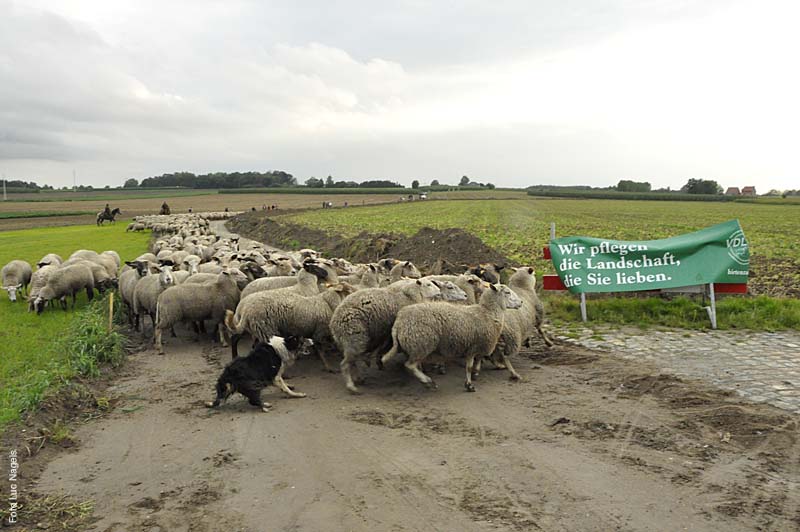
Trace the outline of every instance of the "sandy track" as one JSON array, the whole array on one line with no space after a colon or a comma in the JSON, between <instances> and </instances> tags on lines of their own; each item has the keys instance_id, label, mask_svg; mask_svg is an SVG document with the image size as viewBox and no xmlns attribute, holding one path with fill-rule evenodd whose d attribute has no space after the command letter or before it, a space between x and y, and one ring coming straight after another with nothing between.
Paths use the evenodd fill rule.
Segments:
<instances>
[{"instance_id":1,"label":"sandy track","mask_svg":"<svg viewBox=\"0 0 800 532\"><path fill-rule=\"evenodd\" d=\"M271 387L263 394L274 410L263 414L238 397L216 411L202 407L229 352L203 344L172 340L164 357L147 350L132 357L128 374L107 392L121 398L112 414L77 431L78 451L60 455L44 470L38 491L63 491L96 501L94 530L292 531L531 530L786 530L798 527L796 418L766 406L743 405L719 393L667 377L654 377L652 368L560 345L545 357L531 352L516 364L527 382L510 383L503 372L485 370L473 395L462 391L462 372L455 367L438 379L440 390L428 392L397 367L370 371L362 396L347 395L339 376L323 373L318 360L301 359L290 382L310 397L288 400ZM726 408L738 414L731 420Z\"/></svg>"}]
</instances>

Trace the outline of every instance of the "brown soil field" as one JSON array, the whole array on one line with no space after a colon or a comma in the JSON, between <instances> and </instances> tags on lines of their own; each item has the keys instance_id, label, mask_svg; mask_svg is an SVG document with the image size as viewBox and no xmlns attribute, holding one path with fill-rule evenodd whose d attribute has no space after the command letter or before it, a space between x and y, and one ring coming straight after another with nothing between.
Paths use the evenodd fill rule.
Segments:
<instances>
[{"instance_id":1,"label":"brown soil field","mask_svg":"<svg viewBox=\"0 0 800 532\"><path fill-rule=\"evenodd\" d=\"M127 223L133 216L144 214L157 214L163 201L167 201L173 213L186 213L190 207L194 212L209 211L221 211L227 208L232 211L246 211L252 208L261 209L262 205L277 205L277 212L293 209L321 207L322 201L330 201L340 208L346 201L350 205L359 205L392 202L399 200L396 194L311 195L307 194L211 194L195 196L159 197L151 199L130 199L108 200L112 207L119 207L123 213L117 220ZM0 204L0 212L28 212L33 211L66 212L80 210L102 210L107 201L101 200L96 203L89 201L11 202ZM80 216L0 219L0 231L40 227L94 223L95 216Z\"/></svg>"}]
</instances>

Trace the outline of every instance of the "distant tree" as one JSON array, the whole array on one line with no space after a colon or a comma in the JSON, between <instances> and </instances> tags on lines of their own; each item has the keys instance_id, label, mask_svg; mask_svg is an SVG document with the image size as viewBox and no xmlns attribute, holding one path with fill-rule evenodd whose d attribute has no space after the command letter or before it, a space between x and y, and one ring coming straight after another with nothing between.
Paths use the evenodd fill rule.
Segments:
<instances>
[{"instance_id":1,"label":"distant tree","mask_svg":"<svg viewBox=\"0 0 800 532\"><path fill-rule=\"evenodd\" d=\"M134 178L131 178L126 180L123 186L123 188L135 188L139 186L139 184L138 180Z\"/></svg>"},{"instance_id":2,"label":"distant tree","mask_svg":"<svg viewBox=\"0 0 800 532\"><path fill-rule=\"evenodd\" d=\"M629 180L620 180L616 187L617 190L623 192L647 192L651 191L651 184L648 182L637 182Z\"/></svg>"},{"instance_id":3,"label":"distant tree","mask_svg":"<svg viewBox=\"0 0 800 532\"><path fill-rule=\"evenodd\" d=\"M764 195L766 196L775 197L780 196L782 195L781 191L780 191L776 189L773 189L771 190Z\"/></svg>"},{"instance_id":4,"label":"distant tree","mask_svg":"<svg viewBox=\"0 0 800 532\"><path fill-rule=\"evenodd\" d=\"M402 186L398 183L387 180L366 180L368 181L361 182L358 186L362 188L402 188Z\"/></svg>"},{"instance_id":5,"label":"distant tree","mask_svg":"<svg viewBox=\"0 0 800 532\"><path fill-rule=\"evenodd\" d=\"M470 180L465 174L461 179L459 183L459 186L465 186L469 184Z\"/></svg>"},{"instance_id":6,"label":"distant tree","mask_svg":"<svg viewBox=\"0 0 800 532\"><path fill-rule=\"evenodd\" d=\"M313 177L309 177L305 182L305 186L311 188L323 188L325 184L323 180L318 178Z\"/></svg>"},{"instance_id":7,"label":"distant tree","mask_svg":"<svg viewBox=\"0 0 800 532\"><path fill-rule=\"evenodd\" d=\"M330 188L332 188L334 185L334 181L331 175L329 175L326 179L325 183L325 187Z\"/></svg>"},{"instance_id":8,"label":"distant tree","mask_svg":"<svg viewBox=\"0 0 800 532\"><path fill-rule=\"evenodd\" d=\"M486 188L491 189L495 189L495 185L492 183L487 183L486 186Z\"/></svg>"},{"instance_id":9,"label":"distant tree","mask_svg":"<svg viewBox=\"0 0 800 532\"><path fill-rule=\"evenodd\" d=\"M721 194L723 191L722 187L714 180L705 180L692 178L688 180L686 184L681 189L682 192L693 194Z\"/></svg>"},{"instance_id":10,"label":"distant tree","mask_svg":"<svg viewBox=\"0 0 800 532\"><path fill-rule=\"evenodd\" d=\"M440 184L438 180L435 179L431 181L430 186L439 186Z\"/></svg>"},{"instance_id":11,"label":"distant tree","mask_svg":"<svg viewBox=\"0 0 800 532\"><path fill-rule=\"evenodd\" d=\"M418 189L419 187L419 181L417 180L413 180L411 185L412 189Z\"/></svg>"}]
</instances>

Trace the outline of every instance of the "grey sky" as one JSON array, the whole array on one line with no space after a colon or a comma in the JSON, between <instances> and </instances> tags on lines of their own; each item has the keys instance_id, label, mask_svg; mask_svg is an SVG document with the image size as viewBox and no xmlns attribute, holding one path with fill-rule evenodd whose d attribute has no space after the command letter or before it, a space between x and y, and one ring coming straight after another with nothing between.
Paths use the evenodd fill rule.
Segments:
<instances>
[{"instance_id":1,"label":"grey sky","mask_svg":"<svg viewBox=\"0 0 800 532\"><path fill-rule=\"evenodd\" d=\"M0 1L0 170L12 178L70 186L74 168L81 182L97 186L179 170L196 172L283 169L302 181L311 176L361 180L370 178L454 182L463 174L509 187L543 183L611 185L620 179L642 179L659 186L679 187L690 177L712 178L727 186L757 185L758 190L800 188L795 133L800 115L800 75L794 65L800 41L794 28L800 9L793 1L592 0L479 2L179 1Z\"/></svg>"}]
</instances>

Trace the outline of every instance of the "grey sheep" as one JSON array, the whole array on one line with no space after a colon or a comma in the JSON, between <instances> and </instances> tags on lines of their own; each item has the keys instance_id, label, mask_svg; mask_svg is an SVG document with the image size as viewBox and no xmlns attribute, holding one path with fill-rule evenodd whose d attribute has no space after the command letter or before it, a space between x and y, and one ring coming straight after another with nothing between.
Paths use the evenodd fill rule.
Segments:
<instances>
[{"instance_id":1,"label":"grey sheep","mask_svg":"<svg viewBox=\"0 0 800 532\"><path fill-rule=\"evenodd\" d=\"M500 284L491 286L482 295L478 304L467 306L449 305L441 303L421 303L403 308L399 311L392 329L392 348L381 358L384 364L401 352L408 356L404 366L421 382L431 388L437 387L434 381L420 369L420 365L430 354L437 353L445 358L465 357L466 361L466 374L465 387L467 391L474 392L475 388L472 382L475 359L490 355L494 350L502 331L505 318L505 309L519 309L524 302L509 287Z\"/></svg>"},{"instance_id":2,"label":"grey sheep","mask_svg":"<svg viewBox=\"0 0 800 532\"><path fill-rule=\"evenodd\" d=\"M214 328L218 330L221 343L227 345L223 323L226 310L234 310L239 302L240 292L230 271L224 269L218 276L217 281L210 283L186 283L170 287L159 295L156 307L156 326L154 338L157 351L163 355L163 348L161 338L163 330L170 329L179 322L198 322L209 320L214 324Z\"/></svg>"},{"instance_id":3,"label":"grey sheep","mask_svg":"<svg viewBox=\"0 0 800 532\"><path fill-rule=\"evenodd\" d=\"M358 379L356 362L360 361L369 363L372 357L387 348L393 324L399 310L406 306L439 296L442 292L437 284L430 280L415 280L390 287L365 289L348 296L332 315L330 326L332 336L343 356L341 367L347 389L354 393L360 393L354 382Z\"/></svg>"},{"instance_id":4,"label":"grey sheep","mask_svg":"<svg viewBox=\"0 0 800 532\"><path fill-rule=\"evenodd\" d=\"M66 311L66 297L72 295L72 306L74 310L76 299L76 294L85 288L89 301L94 298L94 277L88 261L80 261L69 265L63 265L49 275L46 285L40 291L34 302L34 306L38 314L42 313L47 302L57 299L61 301L62 307Z\"/></svg>"},{"instance_id":5,"label":"grey sheep","mask_svg":"<svg viewBox=\"0 0 800 532\"><path fill-rule=\"evenodd\" d=\"M60 255L50 253L41 258L36 264L40 267L44 265L59 265L64 262Z\"/></svg>"},{"instance_id":6,"label":"grey sheep","mask_svg":"<svg viewBox=\"0 0 800 532\"><path fill-rule=\"evenodd\" d=\"M128 310L129 323L133 326L135 330L139 330L139 315L133 312L133 300L135 288L140 279L150 274L150 266L148 261L135 260L124 263L130 268L121 273L119 279L119 295Z\"/></svg>"},{"instance_id":7,"label":"grey sheep","mask_svg":"<svg viewBox=\"0 0 800 532\"><path fill-rule=\"evenodd\" d=\"M460 275L435 275L427 276L424 278L444 282L451 282L462 289L466 295L465 303L469 305L476 304L486 287L486 284L477 276L473 274L462 274Z\"/></svg>"},{"instance_id":8,"label":"grey sheep","mask_svg":"<svg viewBox=\"0 0 800 532\"><path fill-rule=\"evenodd\" d=\"M103 265L96 261L78 258L70 258L62 264L62 267L75 264L83 264L87 266L93 274L94 282L94 286L99 292L104 293L106 289L112 288L117 285L117 279L111 276Z\"/></svg>"},{"instance_id":9,"label":"grey sheep","mask_svg":"<svg viewBox=\"0 0 800 532\"><path fill-rule=\"evenodd\" d=\"M400 262L391 268L388 279L386 279L380 284L383 286L396 282L404 278L417 279L421 277L421 274L414 264L409 261L403 261L405 262Z\"/></svg>"},{"instance_id":10,"label":"grey sheep","mask_svg":"<svg viewBox=\"0 0 800 532\"><path fill-rule=\"evenodd\" d=\"M172 264L165 264L160 267L160 271L158 275L154 275L142 277L136 284L134 289L132 305L134 315L138 321L139 317L145 314L150 316L154 331L156 326L156 305L160 294L168 288L175 285L175 281L172 270Z\"/></svg>"},{"instance_id":11,"label":"grey sheep","mask_svg":"<svg viewBox=\"0 0 800 532\"><path fill-rule=\"evenodd\" d=\"M338 276L333 268L323 263L306 261L303 265L301 270L297 276L287 277L269 277L257 279L249 284L242 292L242 299L261 291L292 287L299 284L300 285L295 291L301 295L312 296L319 293L319 283L328 283L332 284L338 282Z\"/></svg>"},{"instance_id":12,"label":"grey sheep","mask_svg":"<svg viewBox=\"0 0 800 532\"><path fill-rule=\"evenodd\" d=\"M28 297L28 311L30 312L35 310L35 301L41 290L46 284L51 274L58 269L58 265L43 264L32 274Z\"/></svg>"},{"instance_id":13,"label":"grey sheep","mask_svg":"<svg viewBox=\"0 0 800 532\"><path fill-rule=\"evenodd\" d=\"M538 332L548 347L553 345L552 341L546 336L542 329L543 313L543 308L535 290L536 283L535 270L531 267L523 267L517 269L509 279L508 286L522 299L523 303L519 309L507 310L505 314L505 320L501 336L490 358L499 367L506 367L511 374L512 379L519 381L520 377L511 364L510 357L517 355L522 346L527 343L534 332ZM480 371L481 361L479 360L476 367L476 374Z\"/></svg>"},{"instance_id":14,"label":"grey sheep","mask_svg":"<svg viewBox=\"0 0 800 532\"><path fill-rule=\"evenodd\" d=\"M255 294L249 298L241 301L235 312L226 313L225 325L233 335L231 343L233 356L237 356L236 345L239 337L245 332L250 333L253 338L262 342L273 336L296 336L313 340L314 346L326 369L333 372L326 358L326 351L330 352L333 344L331 337L329 324L334 311L348 295L352 294L355 290L352 286L346 283L339 283L330 287L313 297L298 297L294 294L266 291Z\"/></svg>"},{"instance_id":15,"label":"grey sheep","mask_svg":"<svg viewBox=\"0 0 800 532\"><path fill-rule=\"evenodd\" d=\"M0 274L2 277L2 288L7 291L10 301L17 302L17 292L20 291L27 293L27 288L31 281L32 271L30 264L21 260L12 260L2 268Z\"/></svg>"}]
</instances>

